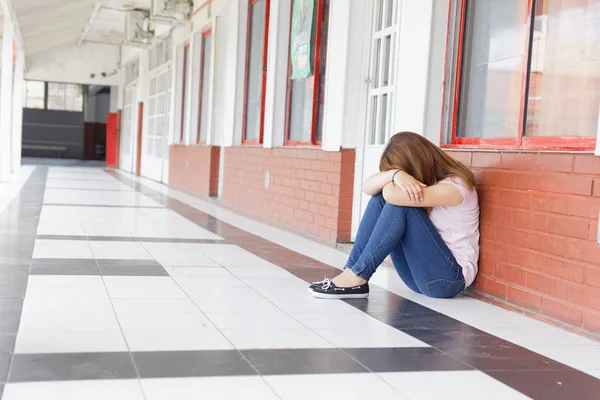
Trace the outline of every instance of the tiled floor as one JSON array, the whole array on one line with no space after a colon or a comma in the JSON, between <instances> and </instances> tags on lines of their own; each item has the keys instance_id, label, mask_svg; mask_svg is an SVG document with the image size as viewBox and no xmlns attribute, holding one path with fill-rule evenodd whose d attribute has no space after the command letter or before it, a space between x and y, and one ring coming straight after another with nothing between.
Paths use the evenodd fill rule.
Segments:
<instances>
[{"instance_id":1,"label":"tiled floor","mask_svg":"<svg viewBox=\"0 0 600 400\"><path fill-rule=\"evenodd\" d=\"M600 343L467 298L439 301L408 293L393 272L383 269L376 274L370 299L342 302L314 300L306 292L306 282L335 274L340 255L300 238L289 245L282 243L290 235L247 220L237 223L227 211L209 212L197 200L153 184L146 185L123 174L86 167L27 167L22 177L5 190L0 185L0 396L3 400L28 399L328 399L336 396L346 399L598 399L600 391Z\"/></svg>"}]
</instances>

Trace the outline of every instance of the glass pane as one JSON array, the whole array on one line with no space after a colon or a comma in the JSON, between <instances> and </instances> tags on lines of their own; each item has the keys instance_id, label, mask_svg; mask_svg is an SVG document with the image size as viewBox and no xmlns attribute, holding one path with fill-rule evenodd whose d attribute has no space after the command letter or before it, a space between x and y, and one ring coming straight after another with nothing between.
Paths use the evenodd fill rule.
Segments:
<instances>
[{"instance_id":1,"label":"glass pane","mask_svg":"<svg viewBox=\"0 0 600 400\"><path fill-rule=\"evenodd\" d=\"M386 28L392 26L394 23L394 2L397 0L386 0L386 16L385 20L386 20L385 26Z\"/></svg>"},{"instance_id":2,"label":"glass pane","mask_svg":"<svg viewBox=\"0 0 600 400\"><path fill-rule=\"evenodd\" d=\"M373 88L377 88L379 87L379 83L380 73L379 74L380 67L380 63L381 43L381 39L376 39L375 43L373 59L374 66L373 64L374 71Z\"/></svg>"},{"instance_id":3,"label":"glass pane","mask_svg":"<svg viewBox=\"0 0 600 400\"><path fill-rule=\"evenodd\" d=\"M290 83L292 85L291 92L289 140L305 143L310 143L311 139L311 135L313 111L312 102L314 95L314 74L305 79L292 80Z\"/></svg>"},{"instance_id":4,"label":"glass pane","mask_svg":"<svg viewBox=\"0 0 600 400\"><path fill-rule=\"evenodd\" d=\"M289 140L302 143L311 143L312 138L313 116L314 82L314 74L304 79L298 79L290 81L291 89L290 103L289 134ZM310 49L311 53L310 58L311 65L314 65L316 50L316 36L318 4L315 4L313 15L312 31Z\"/></svg>"},{"instance_id":5,"label":"glass pane","mask_svg":"<svg viewBox=\"0 0 600 400\"><path fill-rule=\"evenodd\" d=\"M264 39L265 27L265 0L260 0L251 6L250 27L250 37L249 56L247 72L247 92L245 140L259 140L262 92L263 64Z\"/></svg>"},{"instance_id":6,"label":"glass pane","mask_svg":"<svg viewBox=\"0 0 600 400\"><path fill-rule=\"evenodd\" d=\"M371 122L371 126L370 128L371 132L369 144L372 145L376 144L376 132L377 126L376 128L377 114L377 102L378 98L379 97L376 96L372 97L371 112L371 117L370 115Z\"/></svg>"},{"instance_id":7,"label":"glass pane","mask_svg":"<svg viewBox=\"0 0 600 400\"><path fill-rule=\"evenodd\" d=\"M45 105L44 103L45 97L45 83L36 81L27 81L25 84L26 90L25 99L25 103L24 107L29 108L44 109Z\"/></svg>"},{"instance_id":8,"label":"glass pane","mask_svg":"<svg viewBox=\"0 0 600 400\"><path fill-rule=\"evenodd\" d=\"M210 78L212 70L212 35L204 37L204 45L202 65L203 70L202 73L202 87L201 100L200 123L199 141L206 142L208 135L209 109L210 101L209 97L210 83Z\"/></svg>"},{"instance_id":9,"label":"glass pane","mask_svg":"<svg viewBox=\"0 0 600 400\"><path fill-rule=\"evenodd\" d=\"M522 78L524 67L525 33L527 22L528 0L479 0L468 2L463 53L457 136L465 138L494 138L517 137L519 130Z\"/></svg>"},{"instance_id":10,"label":"glass pane","mask_svg":"<svg viewBox=\"0 0 600 400\"><path fill-rule=\"evenodd\" d=\"M316 141L321 142L323 138L323 124L324 106L325 84L327 52L329 19L329 0L324 0L323 13L323 20L322 37L320 59L320 78L318 92L317 126Z\"/></svg>"},{"instance_id":11,"label":"glass pane","mask_svg":"<svg viewBox=\"0 0 600 400\"><path fill-rule=\"evenodd\" d=\"M383 94L381 99L381 103L379 113L379 127L378 144L382 145L386 143L387 137L387 125L388 115L387 111L388 107L388 94Z\"/></svg>"},{"instance_id":12,"label":"glass pane","mask_svg":"<svg viewBox=\"0 0 600 400\"><path fill-rule=\"evenodd\" d=\"M382 29L383 14L384 6L384 0L377 0L375 4L374 3L375 9L374 18L374 28L375 26L374 32L378 31Z\"/></svg>"},{"instance_id":13,"label":"glass pane","mask_svg":"<svg viewBox=\"0 0 600 400\"><path fill-rule=\"evenodd\" d=\"M68 111L74 111L79 112L83 111L83 88L81 85L73 84L67 84L66 87L65 110Z\"/></svg>"},{"instance_id":14,"label":"glass pane","mask_svg":"<svg viewBox=\"0 0 600 400\"><path fill-rule=\"evenodd\" d=\"M382 86L388 86L390 83L390 64L392 59L391 56L391 35L387 35L383 40L384 44L383 46L382 63L383 63L382 68L383 69L382 76Z\"/></svg>"},{"instance_id":15,"label":"glass pane","mask_svg":"<svg viewBox=\"0 0 600 400\"><path fill-rule=\"evenodd\" d=\"M528 98L526 136L596 136L598 127L600 103L600 81L598 74L600 63L600 31L597 26L600 19L600 1L558 1L538 0L536 4Z\"/></svg>"},{"instance_id":16,"label":"glass pane","mask_svg":"<svg viewBox=\"0 0 600 400\"><path fill-rule=\"evenodd\" d=\"M48 83L48 110L65 110L65 84L59 83Z\"/></svg>"}]
</instances>

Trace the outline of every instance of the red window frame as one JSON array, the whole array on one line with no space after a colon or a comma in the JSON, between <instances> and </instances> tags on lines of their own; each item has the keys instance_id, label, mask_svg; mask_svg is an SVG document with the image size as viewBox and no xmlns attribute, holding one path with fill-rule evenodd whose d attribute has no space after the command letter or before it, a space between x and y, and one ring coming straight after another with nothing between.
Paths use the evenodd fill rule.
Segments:
<instances>
[{"instance_id":1,"label":"red window frame","mask_svg":"<svg viewBox=\"0 0 600 400\"><path fill-rule=\"evenodd\" d=\"M534 0L528 0L527 18L525 47L524 52L525 56L523 62L524 66L521 81L521 90L519 128L517 136L506 138L463 138L457 137L460 91L466 18L467 4L468 0L452 0L449 5L448 28L448 34L446 42L446 63L448 62L449 50L449 34L451 30L451 16L453 8L457 2L460 2L460 13L456 63L456 77L453 89L453 112L451 116L451 144L442 144L442 148L473 148L504 149L543 150L567 150L582 151L593 150L596 144L596 137L525 136L526 128L527 102L530 69L532 34L532 21L534 17ZM444 140L443 124L442 123L441 134L441 144ZM444 84L443 104L446 100L445 93L447 85ZM442 121L444 117L445 103L442 107Z\"/></svg>"},{"instance_id":2,"label":"red window frame","mask_svg":"<svg viewBox=\"0 0 600 400\"><path fill-rule=\"evenodd\" d=\"M270 16L270 0L265 0L265 19L263 53L261 92L261 106L260 115L259 136L258 140L246 140L247 111L249 71L250 51L250 43L252 15L252 6L260 0L248 0L248 11L246 44L245 77L244 98L242 134L242 144L254 145L263 143L264 131L264 122L267 74L268 46L268 35Z\"/></svg>"},{"instance_id":3,"label":"red window frame","mask_svg":"<svg viewBox=\"0 0 600 400\"><path fill-rule=\"evenodd\" d=\"M212 28L210 27L203 30L202 33L201 51L200 58L200 66L199 89L198 112L198 122L196 140L196 144L206 144L206 140L200 140L201 122L201 117L203 102L202 103L203 82L205 70L205 64L204 66L205 56L205 42L207 37L212 35Z\"/></svg>"},{"instance_id":4,"label":"red window frame","mask_svg":"<svg viewBox=\"0 0 600 400\"><path fill-rule=\"evenodd\" d=\"M190 44L189 42L184 45L183 60L182 90L181 114L180 133L180 144L184 143L184 134L185 118L186 96L187 72L187 63L188 61Z\"/></svg>"},{"instance_id":5,"label":"red window frame","mask_svg":"<svg viewBox=\"0 0 600 400\"><path fill-rule=\"evenodd\" d=\"M306 145L321 146L323 141L317 141L319 103L321 72L321 62L323 42L323 28L324 20L323 16L325 9L325 0L316 0L317 4L317 8L315 38L315 54L313 62L313 73L314 77L313 82L312 119L311 133L309 142L290 140L290 126L291 110L292 82L291 77L292 72L291 49L288 45L288 74L286 100L285 131L285 146L297 146ZM298 0L292 0L292 11L293 13L294 2ZM291 19L290 21L290 32L291 30Z\"/></svg>"}]
</instances>

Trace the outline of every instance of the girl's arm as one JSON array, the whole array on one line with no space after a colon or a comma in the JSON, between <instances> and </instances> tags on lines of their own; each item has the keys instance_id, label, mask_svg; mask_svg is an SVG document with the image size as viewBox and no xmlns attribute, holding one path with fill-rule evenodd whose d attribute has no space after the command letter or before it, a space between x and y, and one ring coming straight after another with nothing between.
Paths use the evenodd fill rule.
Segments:
<instances>
[{"instance_id":1,"label":"girl's arm","mask_svg":"<svg viewBox=\"0 0 600 400\"><path fill-rule=\"evenodd\" d=\"M459 206L463 201L463 195L457 188L452 185L443 183L434 185L423 189L423 199L417 204L401 189L389 183L383 188L383 196L387 203L399 206L420 207L429 208L427 207L446 206Z\"/></svg>"},{"instance_id":2,"label":"girl's arm","mask_svg":"<svg viewBox=\"0 0 600 400\"><path fill-rule=\"evenodd\" d=\"M397 170L391 170L389 171L379 172L364 181L362 191L369 196L373 196L381 192L386 184L390 183L394 174Z\"/></svg>"}]
</instances>

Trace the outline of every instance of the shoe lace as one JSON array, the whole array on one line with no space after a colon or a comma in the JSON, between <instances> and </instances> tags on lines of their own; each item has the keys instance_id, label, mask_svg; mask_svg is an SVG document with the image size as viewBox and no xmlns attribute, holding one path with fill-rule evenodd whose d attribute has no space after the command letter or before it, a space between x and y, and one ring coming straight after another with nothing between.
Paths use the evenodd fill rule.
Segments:
<instances>
[{"instance_id":1,"label":"shoe lace","mask_svg":"<svg viewBox=\"0 0 600 400\"><path fill-rule=\"evenodd\" d=\"M330 279L326 278L322 283L321 289L323 290L327 290L332 287L332 283Z\"/></svg>"}]
</instances>

